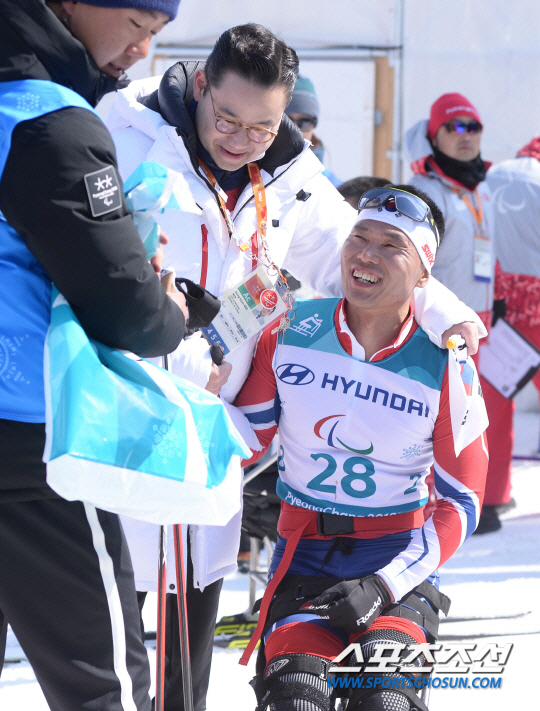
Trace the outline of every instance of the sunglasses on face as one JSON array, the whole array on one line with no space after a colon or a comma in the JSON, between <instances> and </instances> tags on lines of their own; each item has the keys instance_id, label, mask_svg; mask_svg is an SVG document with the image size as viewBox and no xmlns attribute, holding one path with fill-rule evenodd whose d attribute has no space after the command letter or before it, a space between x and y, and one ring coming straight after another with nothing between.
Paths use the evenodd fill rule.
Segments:
<instances>
[{"instance_id":1,"label":"sunglasses on face","mask_svg":"<svg viewBox=\"0 0 540 711\"><path fill-rule=\"evenodd\" d=\"M295 119L289 117L298 128L303 132L307 132L307 131L316 127L317 123L315 119L308 117L299 118Z\"/></svg>"},{"instance_id":2,"label":"sunglasses on face","mask_svg":"<svg viewBox=\"0 0 540 711\"><path fill-rule=\"evenodd\" d=\"M429 206L417 196L402 190L394 188L374 188L364 193L360 199L358 207L358 213L367 209L376 209L380 210L385 209L391 212L398 212L408 217L417 222L426 222L429 227L435 236L437 245L439 245L439 235Z\"/></svg>"},{"instance_id":3,"label":"sunglasses on face","mask_svg":"<svg viewBox=\"0 0 540 711\"><path fill-rule=\"evenodd\" d=\"M444 125L449 133L463 134L467 133L471 135L477 134L481 132L483 128L482 124L476 121L466 122L458 120L453 120L444 124Z\"/></svg>"}]
</instances>

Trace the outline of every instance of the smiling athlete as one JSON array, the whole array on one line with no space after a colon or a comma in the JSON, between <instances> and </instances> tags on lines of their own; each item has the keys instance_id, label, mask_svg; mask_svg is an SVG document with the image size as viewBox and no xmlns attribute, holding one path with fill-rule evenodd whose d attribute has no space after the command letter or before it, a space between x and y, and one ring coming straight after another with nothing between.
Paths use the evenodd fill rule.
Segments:
<instances>
[{"instance_id":1,"label":"smiling athlete","mask_svg":"<svg viewBox=\"0 0 540 711\"><path fill-rule=\"evenodd\" d=\"M243 662L262 631L265 643L259 661L255 686L260 710L329 711L334 700L325 678L329 663L352 642L358 642L367 661L381 642L410 644L436 641L439 609L447 613L449 601L438 590L438 569L476 528L483 492L488 460L485 438L485 410L474 367L469 360L458 364L453 354L432 344L411 315L410 302L414 288L426 286L445 223L435 203L415 188L408 186L371 189L360 200L358 218L341 252L341 270L344 299L313 300L298 304L296 317L284 334L264 332L258 345L251 372L235 403L246 415L263 452L279 427L278 493L282 500L278 539L270 569L271 580L262 603L259 625ZM414 691L411 676L393 674L391 691L369 684L352 690L347 709L426 709ZM426 476L434 465L437 505L432 516L424 523L423 509L428 499ZM468 401L468 416L455 418L457 402Z\"/></svg>"}]
</instances>

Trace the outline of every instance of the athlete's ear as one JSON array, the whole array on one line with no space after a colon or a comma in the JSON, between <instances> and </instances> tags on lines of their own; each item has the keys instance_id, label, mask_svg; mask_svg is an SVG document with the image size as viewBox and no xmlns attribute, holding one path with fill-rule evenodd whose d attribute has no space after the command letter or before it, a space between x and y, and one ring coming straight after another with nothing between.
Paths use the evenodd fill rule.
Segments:
<instances>
[{"instance_id":1,"label":"athlete's ear","mask_svg":"<svg viewBox=\"0 0 540 711\"><path fill-rule=\"evenodd\" d=\"M422 273L417 282L416 285L417 288L423 288L427 285L430 276L425 267L422 264Z\"/></svg>"}]
</instances>

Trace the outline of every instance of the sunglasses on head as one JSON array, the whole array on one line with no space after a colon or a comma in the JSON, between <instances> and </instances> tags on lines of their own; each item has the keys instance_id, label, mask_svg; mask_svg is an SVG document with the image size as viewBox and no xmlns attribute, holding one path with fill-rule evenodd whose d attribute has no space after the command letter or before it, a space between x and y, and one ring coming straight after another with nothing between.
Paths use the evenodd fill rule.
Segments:
<instances>
[{"instance_id":1,"label":"sunglasses on head","mask_svg":"<svg viewBox=\"0 0 540 711\"><path fill-rule=\"evenodd\" d=\"M482 124L477 121L466 122L459 120L454 119L444 124L444 125L449 133L463 134L466 133L473 135L481 132L483 128Z\"/></svg>"},{"instance_id":2,"label":"sunglasses on head","mask_svg":"<svg viewBox=\"0 0 540 711\"><path fill-rule=\"evenodd\" d=\"M305 117L293 119L289 117L298 128L303 132L304 132L316 127L317 123L316 119L309 117Z\"/></svg>"},{"instance_id":3,"label":"sunglasses on head","mask_svg":"<svg viewBox=\"0 0 540 711\"><path fill-rule=\"evenodd\" d=\"M391 212L398 212L419 223L426 222L435 236L437 245L439 245L439 235L430 208L422 199L411 193L395 188L386 188L374 188L364 193L360 199L358 206L358 213L366 209L376 209L380 210L385 209Z\"/></svg>"}]
</instances>

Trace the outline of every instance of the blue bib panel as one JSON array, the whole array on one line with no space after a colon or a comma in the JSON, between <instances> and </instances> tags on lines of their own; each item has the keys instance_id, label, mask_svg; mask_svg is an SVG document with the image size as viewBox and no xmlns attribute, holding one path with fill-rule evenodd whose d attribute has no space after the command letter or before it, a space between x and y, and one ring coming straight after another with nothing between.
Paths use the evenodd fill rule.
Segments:
<instances>
[{"instance_id":1,"label":"blue bib panel","mask_svg":"<svg viewBox=\"0 0 540 711\"><path fill-rule=\"evenodd\" d=\"M28 249L23 239L8 223L0 211L0 418L28 422L45 423L45 407L43 377L43 361L44 343L50 321L51 301L51 282L40 264ZM67 107L84 108L96 113L92 107L76 92L51 82L38 80L24 80L0 83L0 181L10 149L12 133L18 124ZM32 201L29 195L28 210L32 210ZM28 170L34 169L29 165Z\"/></svg>"},{"instance_id":2,"label":"blue bib panel","mask_svg":"<svg viewBox=\"0 0 540 711\"><path fill-rule=\"evenodd\" d=\"M354 359L345 352L339 341L335 328L334 319L335 311L340 299L316 299L295 303L296 316L290 327L285 331L284 344L337 355ZM405 344L381 361L375 361L369 365L389 371L419 382L433 389L440 390L447 361L447 352L430 342L426 333L420 327Z\"/></svg>"}]
</instances>

